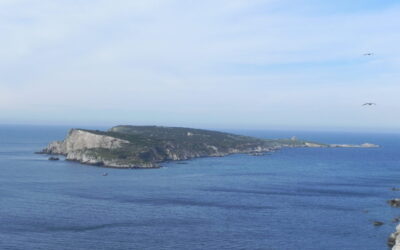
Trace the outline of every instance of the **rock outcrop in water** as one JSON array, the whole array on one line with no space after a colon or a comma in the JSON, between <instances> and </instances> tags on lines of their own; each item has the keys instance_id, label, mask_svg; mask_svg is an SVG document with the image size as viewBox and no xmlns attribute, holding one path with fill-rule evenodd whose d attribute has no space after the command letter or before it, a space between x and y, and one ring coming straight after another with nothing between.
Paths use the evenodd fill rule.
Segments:
<instances>
[{"instance_id":1,"label":"rock outcrop in water","mask_svg":"<svg viewBox=\"0 0 400 250\"><path fill-rule=\"evenodd\" d=\"M396 232L392 233L389 237L388 242L388 246L392 248L392 250L400 250L400 223L396 228Z\"/></svg>"},{"instance_id":2,"label":"rock outcrop in water","mask_svg":"<svg viewBox=\"0 0 400 250\"><path fill-rule=\"evenodd\" d=\"M394 198L396 199L392 199L388 201L388 204L393 207L400 207L400 198Z\"/></svg>"},{"instance_id":3,"label":"rock outcrop in water","mask_svg":"<svg viewBox=\"0 0 400 250\"><path fill-rule=\"evenodd\" d=\"M275 150L284 147L328 147L329 145L314 143L288 139L270 140L213 131L197 129L183 128L148 126L116 126L107 131L76 129L72 129L63 141L52 142L44 149L40 153L55 155L65 155L67 160L76 161L86 164L99 165L108 167L125 168L149 168L158 167L160 162L169 161L185 160L200 157L205 157L209 156L216 157L239 153L254 154L258 154Z\"/></svg>"}]
</instances>

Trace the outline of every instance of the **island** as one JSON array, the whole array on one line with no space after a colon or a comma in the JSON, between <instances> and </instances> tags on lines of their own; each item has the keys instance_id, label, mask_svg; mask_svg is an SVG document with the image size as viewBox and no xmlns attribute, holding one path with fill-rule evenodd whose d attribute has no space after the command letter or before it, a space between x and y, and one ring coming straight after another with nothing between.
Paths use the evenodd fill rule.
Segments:
<instances>
[{"instance_id":1,"label":"island","mask_svg":"<svg viewBox=\"0 0 400 250\"><path fill-rule=\"evenodd\" d=\"M188 128L156 126L141 126L121 125L113 127L107 131L80 129L71 129L64 141L56 141L51 143L39 153L44 154L65 156L66 160L75 161L85 164L116 168L159 168L161 162L186 160L201 157L219 157L234 154L243 154L258 155L287 147L374 147L378 145L370 144L353 145L339 144L332 145L299 140L295 137L287 139L264 139L208 130Z\"/></svg>"}]
</instances>

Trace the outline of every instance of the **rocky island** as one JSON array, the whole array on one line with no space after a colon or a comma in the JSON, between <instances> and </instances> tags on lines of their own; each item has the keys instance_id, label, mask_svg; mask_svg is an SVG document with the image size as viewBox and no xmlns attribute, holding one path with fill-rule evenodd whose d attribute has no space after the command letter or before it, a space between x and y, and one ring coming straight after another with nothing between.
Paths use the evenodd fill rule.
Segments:
<instances>
[{"instance_id":1,"label":"rocky island","mask_svg":"<svg viewBox=\"0 0 400 250\"><path fill-rule=\"evenodd\" d=\"M116 126L106 131L79 129L71 129L66 138L62 141L56 141L51 143L38 153L54 155L64 155L67 160L76 161L86 164L117 168L157 168L161 162L184 160L201 157L215 157L241 153L256 155L285 147L363 147L363 145L333 145L302 141L294 138L290 139L263 139L233 134L207 130L175 127L149 126ZM366 144L366 147L371 147L372 144Z\"/></svg>"}]
</instances>

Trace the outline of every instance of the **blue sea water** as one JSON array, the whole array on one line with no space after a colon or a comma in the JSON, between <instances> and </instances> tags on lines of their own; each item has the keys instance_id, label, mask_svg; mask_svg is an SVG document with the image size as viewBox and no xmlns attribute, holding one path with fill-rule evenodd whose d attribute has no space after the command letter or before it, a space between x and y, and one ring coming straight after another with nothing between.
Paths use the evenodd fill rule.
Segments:
<instances>
[{"instance_id":1,"label":"blue sea water","mask_svg":"<svg viewBox=\"0 0 400 250\"><path fill-rule=\"evenodd\" d=\"M330 143L359 143L368 142L380 144L381 148L363 149L333 148L329 149L309 148L286 149L264 156L234 155L220 158L204 158L186 161L187 164L165 163L163 168L147 170L129 170L107 169L63 161L48 161L46 156L34 154L50 141L63 138L68 130L64 127L14 126L0 126L0 249L243 249L260 249L283 250L301 249L320 250L352 250L356 249L371 250L387 249L386 243L387 237L396 224L390 221L400 214L400 209L392 208L385 203L389 199L400 196L400 192L394 192L390 188L400 186L400 134L374 134L286 131L239 131L245 134L268 138L281 138L295 135L299 138ZM386 223L378 228L371 224L375 219ZM108 171L108 176L101 175Z\"/></svg>"}]
</instances>

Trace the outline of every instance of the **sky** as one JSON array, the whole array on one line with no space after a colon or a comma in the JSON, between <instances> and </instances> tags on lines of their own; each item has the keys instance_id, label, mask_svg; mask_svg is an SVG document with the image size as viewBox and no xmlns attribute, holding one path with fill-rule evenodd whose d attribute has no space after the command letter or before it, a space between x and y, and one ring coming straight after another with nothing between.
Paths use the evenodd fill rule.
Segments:
<instances>
[{"instance_id":1,"label":"sky","mask_svg":"<svg viewBox=\"0 0 400 250\"><path fill-rule=\"evenodd\" d=\"M400 131L400 69L400 4L398 0L228 0L148 0L144 1L124 0L0 0L0 124L98 125L145 124L207 128L273 129L334 129ZM376 106L361 106L365 102L376 102ZM371 51L373 56L362 56Z\"/></svg>"}]
</instances>

